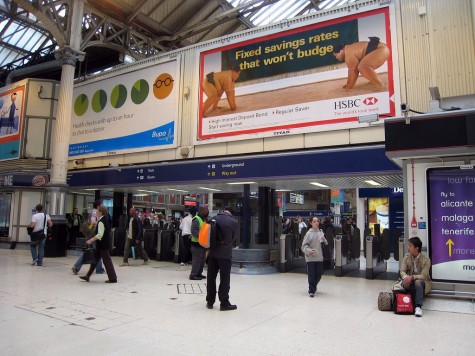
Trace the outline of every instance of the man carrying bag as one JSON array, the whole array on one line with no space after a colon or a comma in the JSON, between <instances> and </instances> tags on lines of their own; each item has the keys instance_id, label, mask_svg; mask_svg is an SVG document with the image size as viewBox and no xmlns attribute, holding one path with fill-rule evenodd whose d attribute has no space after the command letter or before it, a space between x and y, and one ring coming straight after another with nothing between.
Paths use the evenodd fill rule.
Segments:
<instances>
[{"instance_id":1,"label":"man carrying bag","mask_svg":"<svg viewBox=\"0 0 475 356\"><path fill-rule=\"evenodd\" d=\"M43 262L45 242L47 231L47 227L51 228L53 224L49 215L44 213L43 212L43 205L39 203L36 207L37 214L36 212L32 217L32 220L28 228L31 229L30 237L31 239L30 245L32 257L33 260L32 265L42 266Z\"/></svg>"}]
</instances>

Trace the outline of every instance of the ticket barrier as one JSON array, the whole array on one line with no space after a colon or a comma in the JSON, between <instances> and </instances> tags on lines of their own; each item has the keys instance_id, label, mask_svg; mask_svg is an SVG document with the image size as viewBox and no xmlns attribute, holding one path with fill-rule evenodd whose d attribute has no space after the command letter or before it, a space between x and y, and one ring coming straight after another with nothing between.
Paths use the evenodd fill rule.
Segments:
<instances>
[{"instance_id":1,"label":"ticket barrier","mask_svg":"<svg viewBox=\"0 0 475 356\"><path fill-rule=\"evenodd\" d=\"M387 263L384 259L380 251L380 244L381 237L378 236L368 235L365 242L366 246L366 279L374 279L377 275L381 273L386 272L387 268Z\"/></svg>"},{"instance_id":2,"label":"ticket barrier","mask_svg":"<svg viewBox=\"0 0 475 356\"><path fill-rule=\"evenodd\" d=\"M334 248L335 254L335 276L340 277L345 275L353 271L357 271L360 267L360 263L358 254L350 248L351 244L349 244L349 237L346 235L337 235L334 240L335 244ZM359 246L358 249L359 252Z\"/></svg>"},{"instance_id":3,"label":"ticket barrier","mask_svg":"<svg viewBox=\"0 0 475 356\"><path fill-rule=\"evenodd\" d=\"M157 260L161 261L168 260L174 260L174 255L173 249L175 241L174 231L170 230L157 230Z\"/></svg>"},{"instance_id":4,"label":"ticket barrier","mask_svg":"<svg viewBox=\"0 0 475 356\"><path fill-rule=\"evenodd\" d=\"M180 252L183 247L183 245L181 236L181 232L180 230L175 231L174 239L175 237L174 247L175 245L174 254L174 262L178 263L179 261L180 263Z\"/></svg>"},{"instance_id":5,"label":"ticket barrier","mask_svg":"<svg viewBox=\"0 0 475 356\"><path fill-rule=\"evenodd\" d=\"M157 235L157 230L152 228L147 228L143 230L144 238L144 248L149 258L155 260L157 259L157 244L158 240Z\"/></svg>"},{"instance_id":6,"label":"ticket barrier","mask_svg":"<svg viewBox=\"0 0 475 356\"><path fill-rule=\"evenodd\" d=\"M112 229L112 244L111 255L116 256L123 256L124 254L125 243L126 233L126 228L117 227Z\"/></svg>"}]
</instances>

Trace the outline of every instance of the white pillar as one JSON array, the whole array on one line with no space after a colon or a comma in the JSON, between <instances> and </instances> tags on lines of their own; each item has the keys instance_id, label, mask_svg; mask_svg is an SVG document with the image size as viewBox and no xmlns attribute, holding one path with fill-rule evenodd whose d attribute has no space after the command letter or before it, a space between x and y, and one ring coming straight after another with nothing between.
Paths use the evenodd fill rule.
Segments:
<instances>
[{"instance_id":1,"label":"white pillar","mask_svg":"<svg viewBox=\"0 0 475 356\"><path fill-rule=\"evenodd\" d=\"M56 118L56 123L53 135L53 140L51 146L51 168L50 181L48 185L49 189L49 211L52 216L65 216L67 181L66 183L71 122L74 76L76 64L78 60L82 61L84 58L84 53L79 51L81 40L81 30L84 4L84 0L74 0L73 5L71 23L71 38L68 39L71 46L64 46L56 53L56 57L62 60L62 68L61 81L59 89L58 106Z\"/></svg>"}]
</instances>

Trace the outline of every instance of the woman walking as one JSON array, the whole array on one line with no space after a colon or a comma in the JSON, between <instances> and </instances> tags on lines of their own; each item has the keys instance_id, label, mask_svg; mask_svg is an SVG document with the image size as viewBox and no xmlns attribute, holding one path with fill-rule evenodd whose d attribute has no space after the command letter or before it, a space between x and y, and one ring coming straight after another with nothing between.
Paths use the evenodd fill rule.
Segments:
<instances>
[{"instance_id":1,"label":"woman walking","mask_svg":"<svg viewBox=\"0 0 475 356\"><path fill-rule=\"evenodd\" d=\"M309 228L302 243L302 250L305 255L306 263L307 261L308 285L309 285L308 289L309 297L314 297L317 290L317 286L323 273L323 255L321 243L329 244L325 238L323 232L319 226L320 221L318 217L312 217L309 222Z\"/></svg>"}]
</instances>

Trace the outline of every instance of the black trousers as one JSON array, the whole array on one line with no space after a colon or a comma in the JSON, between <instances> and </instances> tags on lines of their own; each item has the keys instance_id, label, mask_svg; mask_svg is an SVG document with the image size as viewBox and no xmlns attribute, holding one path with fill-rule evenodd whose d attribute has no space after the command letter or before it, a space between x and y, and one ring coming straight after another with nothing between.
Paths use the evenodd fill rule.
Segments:
<instances>
[{"instance_id":1,"label":"black trousers","mask_svg":"<svg viewBox=\"0 0 475 356\"><path fill-rule=\"evenodd\" d=\"M117 281L117 276L108 250L102 250L94 249L94 259L93 263L90 264L90 268L88 272L87 271L87 276L89 277L93 274L98 262L100 258L102 258L104 267L105 267L106 272L110 281Z\"/></svg>"},{"instance_id":2,"label":"black trousers","mask_svg":"<svg viewBox=\"0 0 475 356\"><path fill-rule=\"evenodd\" d=\"M218 295L221 305L226 305L230 304L229 300L230 280L231 265L232 263L231 259L221 259L209 257L208 262L207 287L207 295L206 300L209 305L213 305L216 299L216 279L219 270L220 278L220 282L219 286Z\"/></svg>"},{"instance_id":3,"label":"black trousers","mask_svg":"<svg viewBox=\"0 0 475 356\"><path fill-rule=\"evenodd\" d=\"M183 235L182 238L182 243L183 241L182 247L180 251L180 262L187 263L191 262L192 261L191 250L191 235L187 234L189 235Z\"/></svg>"},{"instance_id":4,"label":"black trousers","mask_svg":"<svg viewBox=\"0 0 475 356\"><path fill-rule=\"evenodd\" d=\"M310 262L307 262L308 284L309 286L308 293L315 293L317 289L317 286L323 274L323 261L314 261Z\"/></svg>"}]
</instances>

